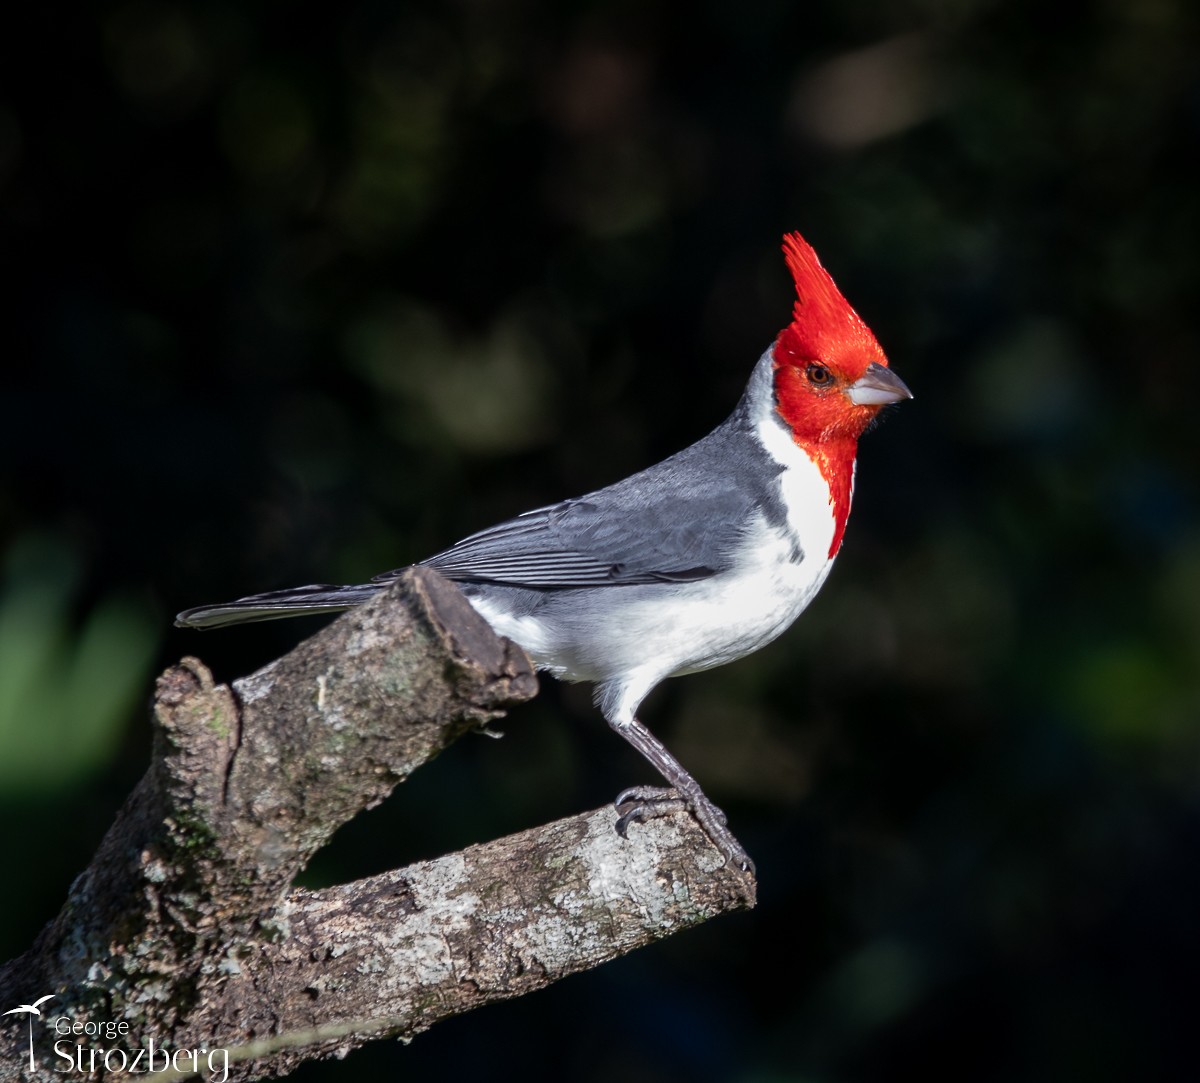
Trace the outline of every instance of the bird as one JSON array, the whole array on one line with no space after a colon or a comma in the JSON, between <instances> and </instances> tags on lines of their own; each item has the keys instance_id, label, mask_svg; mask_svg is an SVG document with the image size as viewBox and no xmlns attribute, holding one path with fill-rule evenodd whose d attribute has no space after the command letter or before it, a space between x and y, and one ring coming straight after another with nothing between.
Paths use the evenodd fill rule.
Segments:
<instances>
[{"instance_id":1,"label":"bird","mask_svg":"<svg viewBox=\"0 0 1200 1083\"><path fill-rule=\"evenodd\" d=\"M31 1074L36 1071L36 1061L34 1055L32 1029L32 1019L34 1015L41 1017L40 1005L53 998L56 994L49 994L39 998L31 1004L22 1004L15 1008L2 1013L6 1015L11 1014L27 1014L29 1026L29 1047L30 1069Z\"/></svg>"},{"instance_id":2,"label":"bird","mask_svg":"<svg viewBox=\"0 0 1200 1083\"><path fill-rule=\"evenodd\" d=\"M841 548L854 489L858 440L886 406L913 398L867 325L845 299L809 243L791 231L781 246L796 292L790 321L762 354L735 409L712 433L657 464L597 491L525 512L477 533L418 563L453 580L494 631L521 646L537 668L566 681L593 683L595 702L606 721L658 770L668 787L633 786L616 797L617 831L625 837L631 824L685 808L695 817L726 860L751 873L755 866L699 783L637 717L644 698L663 680L733 662L767 645L789 628L822 587ZM184 611L175 620L180 627L205 628L352 608L373 598L404 572L403 566L358 585L313 585L264 593Z\"/></svg>"}]
</instances>

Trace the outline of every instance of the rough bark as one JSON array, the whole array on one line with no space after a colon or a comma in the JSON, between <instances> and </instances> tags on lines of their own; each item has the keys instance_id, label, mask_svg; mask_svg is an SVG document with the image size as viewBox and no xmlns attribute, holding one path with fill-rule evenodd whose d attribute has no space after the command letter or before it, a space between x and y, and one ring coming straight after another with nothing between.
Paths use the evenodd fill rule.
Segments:
<instances>
[{"instance_id":1,"label":"rough bark","mask_svg":"<svg viewBox=\"0 0 1200 1083\"><path fill-rule=\"evenodd\" d=\"M444 1017L530 991L724 911L754 905L754 878L726 865L699 827L686 815L650 821L620 839L609 807L323 892L292 888L295 876L335 830L460 736L536 693L536 680L521 650L494 635L453 586L428 569L413 569L380 598L345 615L285 657L231 686L216 685L202 663L188 658L158 679L153 760L58 914L24 955L0 969L0 1004L29 1004L53 990L34 1028L39 1071L67 1069L65 1055L80 1049L88 1077L119 1069L118 1048L133 1056L158 1048L153 1066L194 1067L221 1079L220 1063L188 1060L187 1050L230 1051L229 1079L283 1075L310 1057L339 1056L375 1037L414 1035ZM30 1076L24 1015L5 1019L0 1081ZM51 1024L63 1018L128 1026L118 1036L65 1035Z\"/></svg>"}]
</instances>

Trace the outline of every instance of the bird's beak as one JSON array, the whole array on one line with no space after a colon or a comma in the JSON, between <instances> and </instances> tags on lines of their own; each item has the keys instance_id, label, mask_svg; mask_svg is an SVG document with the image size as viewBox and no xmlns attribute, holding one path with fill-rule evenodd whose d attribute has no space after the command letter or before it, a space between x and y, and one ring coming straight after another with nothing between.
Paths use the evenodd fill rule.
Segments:
<instances>
[{"instance_id":1,"label":"bird's beak","mask_svg":"<svg viewBox=\"0 0 1200 1083\"><path fill-rule=\"evenodd\" d=\"M860 406L879 406L913 398L912 394L903 381L888 368L878 363L871 362L862 376L844 391L853 404Z\"/></svg>"}]
</instances>

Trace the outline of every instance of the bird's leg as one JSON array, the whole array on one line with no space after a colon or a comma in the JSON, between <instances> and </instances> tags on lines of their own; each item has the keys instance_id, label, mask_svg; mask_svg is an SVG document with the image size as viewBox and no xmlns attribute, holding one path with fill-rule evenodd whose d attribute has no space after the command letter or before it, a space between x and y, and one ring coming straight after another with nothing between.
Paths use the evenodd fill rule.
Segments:
<instances>
[{"instance_id":1,"label":"bird's leg","mask_svg":"<svg viewBox=\"0 0 1200 1083\"><path fill-rule=\"evenodd\" d=\"M670 788L652 787L632 787L619 794L615 803L620 816L616 828L623 837L629 825L685 808L691 812L726 859L744 871L754 872L754 863L728 828L726 816L703 792L699 784L667 749L635 716L628 721L610 724L655 767L670 784Z\"/></svg>"}]
</instances>

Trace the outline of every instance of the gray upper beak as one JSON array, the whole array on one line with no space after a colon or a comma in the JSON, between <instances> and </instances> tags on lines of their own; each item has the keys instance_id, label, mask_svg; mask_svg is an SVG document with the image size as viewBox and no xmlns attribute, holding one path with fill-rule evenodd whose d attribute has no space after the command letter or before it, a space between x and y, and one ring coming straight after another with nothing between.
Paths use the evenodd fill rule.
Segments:
<instances>
[{"instance_id":1,"label":"gray upper beak","mask_svg":"<svg viewBox=\"0 0 1200 1083\"><path fill-rule=\"evenodd\" d=\"M913 398L912 394L902 380L886 366L872 362L861 377L846 389L846 394L855 405L864 406L878 406Z\"/></svg>"}]
</instances>

